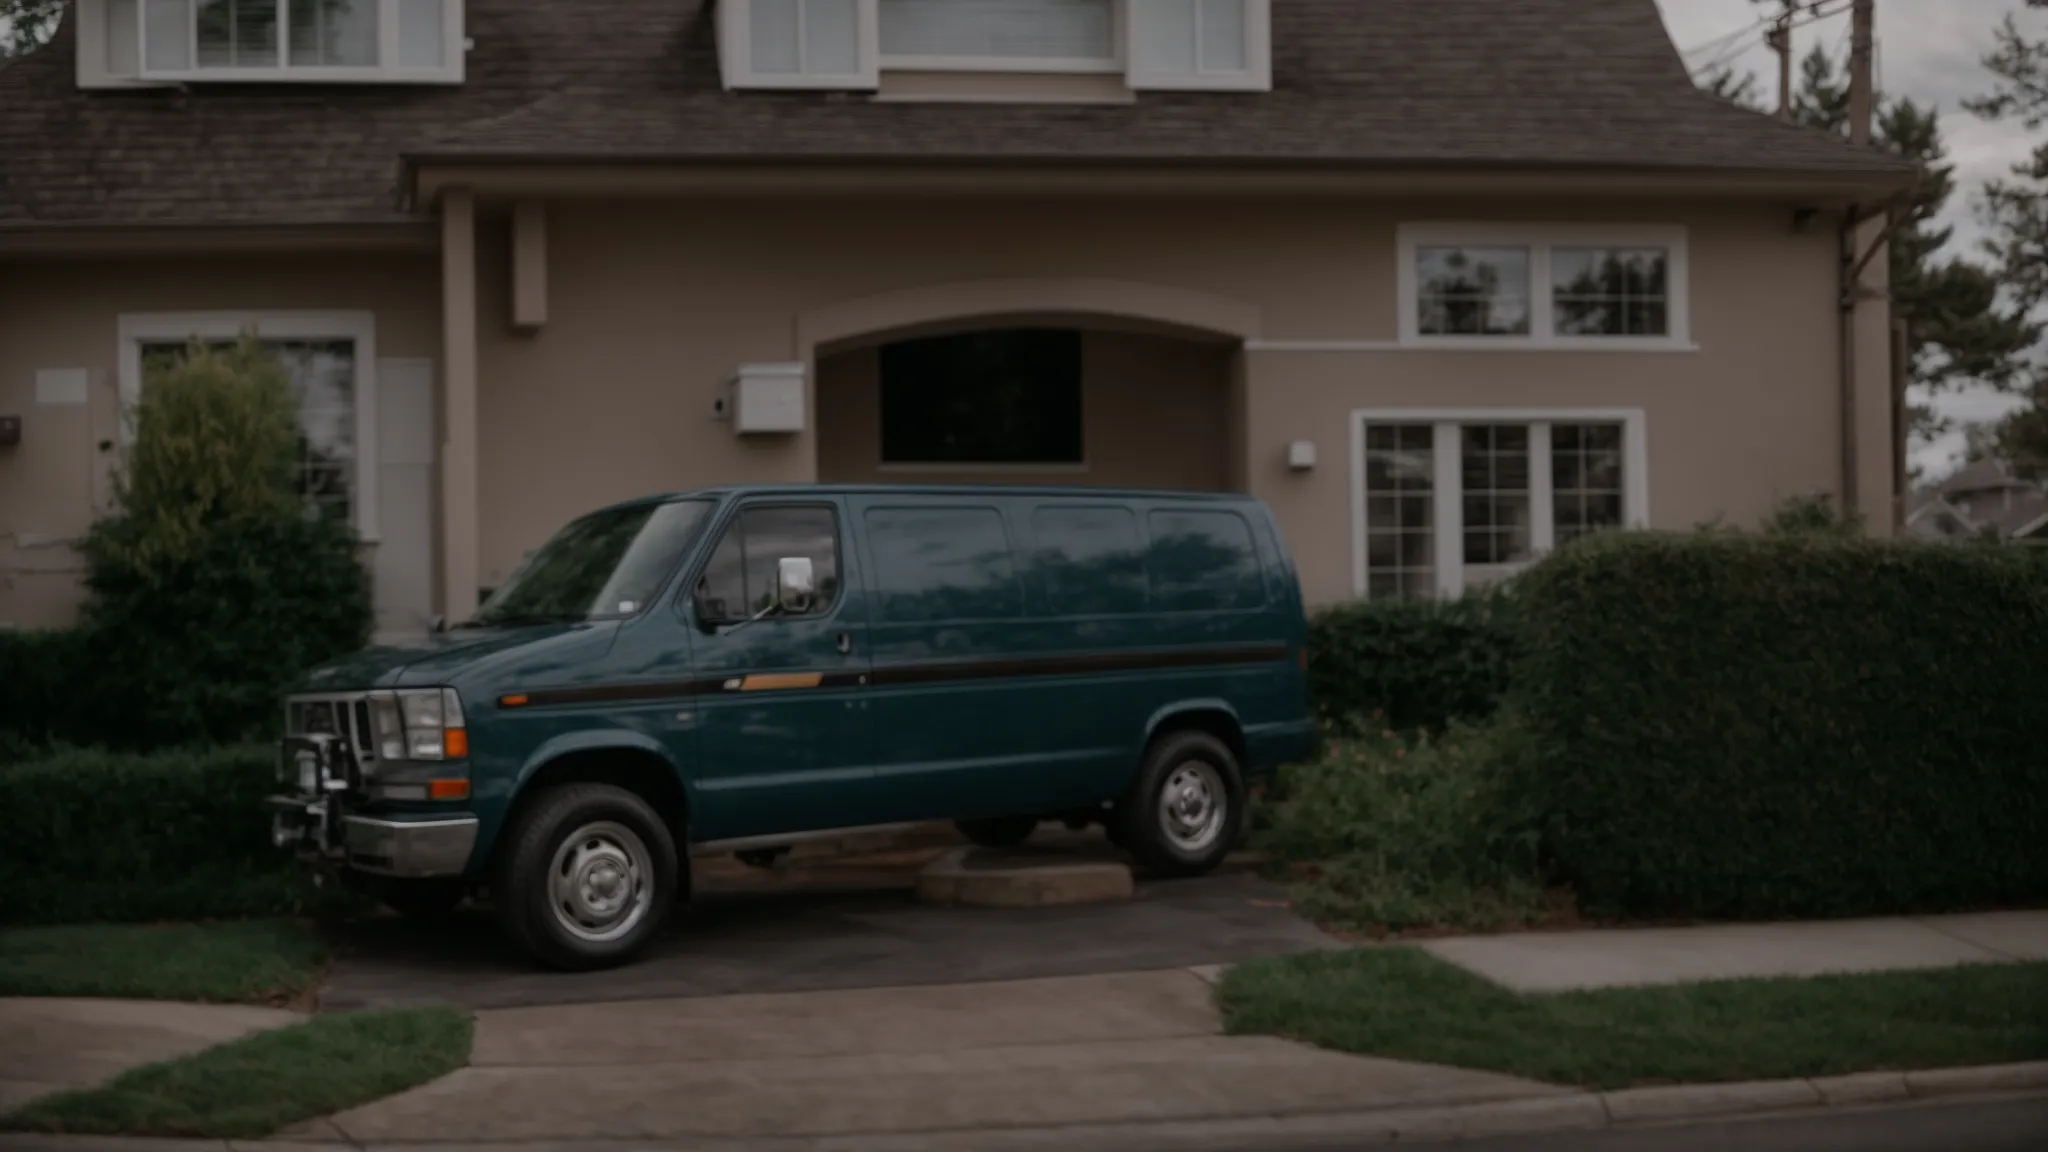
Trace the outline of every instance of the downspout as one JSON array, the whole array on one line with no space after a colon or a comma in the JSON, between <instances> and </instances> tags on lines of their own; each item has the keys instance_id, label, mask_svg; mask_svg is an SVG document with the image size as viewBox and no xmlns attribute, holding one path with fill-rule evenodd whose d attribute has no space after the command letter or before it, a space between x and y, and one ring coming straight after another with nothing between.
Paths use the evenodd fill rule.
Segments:
<instances>
[{"instance_id":1,"label":"downspout","mask_svg":"<svg viewBox=\"0 0 2048 1152\"><path fill-rule=\"evenodd\" d=\"M1860 304L1866 300L1889 300L1890 290L1870 290L1863 286L1863 272L1909 218L1914 191L1906 191L1879 205L1853 204L1845 210L1839 234L1840 257L1838 386L1841 427L1840 466L1841 513L1848 518L1860 510L1857 383L1856 324ZM1887 217L1886 227L1859 254L1857 234L1862 225L1879 214ZM1893 346L1887 323L1887 348Z\"/></svg>"},{"instance_id":2,"label":"downspout","mask_svg":"<svg viewBox=\"0 0 2048 1152\"><path fill-rule=\"evenodd\" d=\"M1857 259L1857 230L1864 218L1861 207L1853 205L1844 213L1839 237L1840 275L1838 310L1838 383L1841 437L1840 446L1840 512L1845 519L1853 519L1859 507L1856 382L1856 318L1861 295L1860 268Z\"/></svg>"}]
</instances>

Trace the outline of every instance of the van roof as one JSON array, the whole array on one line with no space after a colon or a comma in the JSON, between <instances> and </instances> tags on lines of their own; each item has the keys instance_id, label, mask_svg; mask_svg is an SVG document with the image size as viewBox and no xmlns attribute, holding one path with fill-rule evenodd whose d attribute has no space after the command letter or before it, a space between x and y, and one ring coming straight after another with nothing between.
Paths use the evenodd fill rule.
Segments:
<instances>
[{"instance_id":1,"label":"van roof","mask_svg":"<svg viewBox=\"0 0 2048 1152\"><path fill-rule=\"evenodd\" d=\"M610 508L623 508L691 499L717 499L765 495L826 495L995 496L1006 497L1027 496L1127 500L1165 500L1195 502L1240 502L1252 499L1248 494L1112 488L1087 486L967 484L942 485L924 484L818 484L732 485L654 495L618 502Z\"/></svg>"}]
</instances>

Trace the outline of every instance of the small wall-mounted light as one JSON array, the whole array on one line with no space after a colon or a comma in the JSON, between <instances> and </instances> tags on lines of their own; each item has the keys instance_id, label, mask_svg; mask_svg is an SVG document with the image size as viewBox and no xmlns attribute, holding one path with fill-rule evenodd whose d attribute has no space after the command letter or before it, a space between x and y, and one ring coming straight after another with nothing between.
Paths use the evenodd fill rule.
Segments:
<instances>
[{"instance_id":1,"label":"small wall-mounted light","mask_svg":"<svg viewBox=\"0 0 2048 1152\"><path fill-rule=\"evenodd\" d=\"M0 447L11 447L19 444L21 437L21 417L16 415L0 415Z\"/></svg>"},{"instance_id":2,"label":"small wall-mounted light","mask_svg":"<svg viewBox=\"0 0 2048 1152\"><path fill-rule=\"evenodd\" d=\"M1812 207L1801 207L1794 210L1793 218L1793 228L1796 233L1805 233L1819 213L1819 209Z\"/></svg>"},{"instance_id":3,"label":"small wall-mounted light","mask_svg":"<svg viewBox=\"0 0 2048 1152\"><path fill-rule=\"evenodd\" d=\"M1316 466L1316 447L1313 441L1300 440L1290 443L1287 452L1288 467L1294 471L1310 471Z\"/></svg>"}]
</instances>

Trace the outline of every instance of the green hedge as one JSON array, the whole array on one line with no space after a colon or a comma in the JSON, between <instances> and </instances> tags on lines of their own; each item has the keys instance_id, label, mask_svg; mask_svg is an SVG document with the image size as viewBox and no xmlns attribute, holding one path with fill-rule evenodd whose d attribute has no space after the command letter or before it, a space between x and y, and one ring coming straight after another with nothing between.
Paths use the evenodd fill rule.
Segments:
<instances>
[{"instance_id":1,"label":"green hedge","mask_svg":"<svg viewBox=\"0 0 2048 1152\"><path fill-rule=\"evenodd\" d=\"M0 721L0 764L7 764L52 741L67 738L73 730L81 673L86 666L81 633L75 630L0 630Z\"/></svg>"},{"instance_id":2,"label":"green hedge","mask_svg":"<svg viewBox=\"0 0 2048 1152\"><path fill-rule=\"evenodd\" d=\"M1442 732L1453 722L1482 722L1492 716L1509 683L1513 644L1513 601L1506 592L1495 591L1451 601L1358 602L1326 610L1311 620L1309 681L1312 700L1324 719L1341 728L1376 712L1387 729Z\"/></svg>"},{"instance_id":3,"label":"green hedge","mask_svg":"<svg viewBox=\"0 0 2048 1152\"><path fill-rule=\"evenodd\" d=\"M267 748L139 756L79 751L65 752L0 770L0 924L233 917L292 913L308 907L310 887L290 857L271 848L262 800L275 789L275 753Z\"/></svg>"},{"instance_id":4,"label":"green hedge","mask_svg":"<svg viewBox=\"0 0 2048 1152\"><path fill-rule=\"evenodd\" d=\"M1831 539L1625 535L1564 550L1517 582L1526 645L1518 660L1513 699L1527 717L1532 743L1521 785L1544 816L1547 851L1588 912L1605 914L1761 917L1883 914L2048 900L2048 581L2039 565L2015 551Z\"/></svg>"}]
</instances>

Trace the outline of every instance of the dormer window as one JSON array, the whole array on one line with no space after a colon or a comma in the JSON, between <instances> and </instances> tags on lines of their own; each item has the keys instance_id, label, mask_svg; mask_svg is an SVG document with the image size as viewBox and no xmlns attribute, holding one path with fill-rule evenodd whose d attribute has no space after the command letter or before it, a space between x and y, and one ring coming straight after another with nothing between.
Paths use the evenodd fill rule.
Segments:
<instances>
[{"instance_id":1,"label":"dormer window","mask_svg":"<svg viewBox=\"0 0 2048 1152\"><path fill-rule=\"evenodd\" d=\"M883 72L1104 73L1122 77L1131 90L1265 90L1270 88L1270 0L722 0L719 6L721 63L728 88L877 89Z\"/></svg>"},{"instance_id":2,"label":"dormer window","mask_svg":"<svg viewBox=\"0 0 2048 1152\"><path fill-rule=\"evenodd\" d=\"M80 79L87 86L150 82L458 83L463 79L463 0L80 0ZM105 52L99 60L87 59L95 41Z\"/></svg>"},{"instance_id":3,"label":"dormer window","mask_svg":"<svg viewBox=\"0 0 2048 1152\"><path fill-rule=\"evenodd\" d=\"M880 53L882 69L1037 71L1115 71L1121 68L1120 38L1115 0L879 0Z\"/></svg>"}]
</instances>

